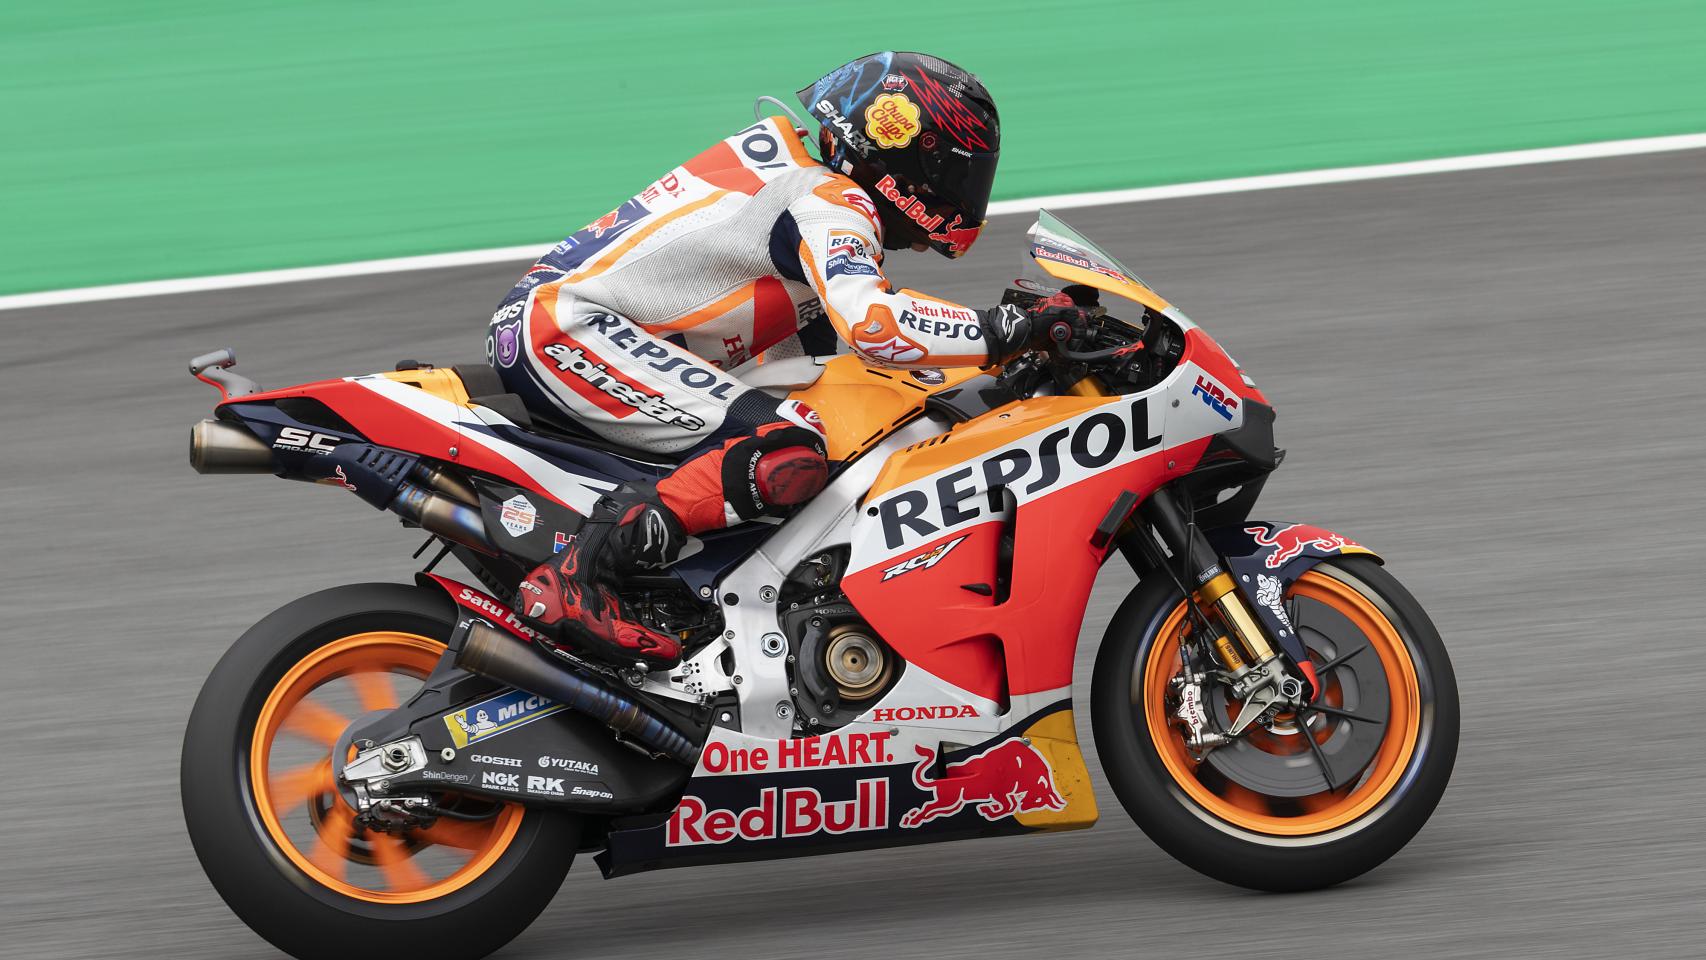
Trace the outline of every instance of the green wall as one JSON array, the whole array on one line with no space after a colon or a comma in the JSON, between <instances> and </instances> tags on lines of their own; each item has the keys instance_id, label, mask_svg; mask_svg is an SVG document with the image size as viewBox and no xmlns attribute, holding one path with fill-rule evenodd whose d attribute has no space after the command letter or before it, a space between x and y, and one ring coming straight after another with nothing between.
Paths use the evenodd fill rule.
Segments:
<instances>
[{"instance_id":1,"label":"green wall","mask_svg":"<svg viewBox=\"0 0 1706 960\"><path fill-rule=\"evenodd\" d=\"M1048 4L1033 0L839 4L747 3L370 2L130 0L115 2L16 0L0 6L0 293L271 268L504 245L554 242L703 146L748 122L754 95L786 96L843 60L881 48L928 49L979 72L1002 105L1006 142L997 197L1110 188L1706 130L1706 3L1699 0L1323 0Z\"/></svg>"}]
</instances>

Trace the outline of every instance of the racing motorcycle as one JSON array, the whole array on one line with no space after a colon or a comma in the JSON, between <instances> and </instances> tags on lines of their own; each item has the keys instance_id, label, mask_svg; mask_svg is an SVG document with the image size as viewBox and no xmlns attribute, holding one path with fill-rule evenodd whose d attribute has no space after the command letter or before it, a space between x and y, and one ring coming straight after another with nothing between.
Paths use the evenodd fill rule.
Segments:
<instances>
[{"instance_id":1,"label":"racing motorcycle","mask_svg":"<svg viewBox=\"0 0 1706 960\"><path fill-rule=\"evenodd\" d=\"M625 608L684 642L680 665L655 671L590 662L532 632L503 599L526 571L564 547L603 490L660 475L671 465L530 414L484 364L446 369L407 362L394 371L265 391L234 371L230 350L196 358L190 371L223 392L214 417L193 426L191 464L202 473L266 473L340 488L424 531L437 552L412 582L340 586L290 602L248 630L213 669L188 722L180 776L187 827L205 871L231 908L264 938L297 957L479 957L507 943L546 907L578 852L592 852L606 878L670 867L1091 827L1099 812L1073 723L1073 655L1095 574L1117 552L1140 577L1101 640L1089 705L1100 763L1122 807L1155 842L1187 866L1233 885L1283 892L1334 885L1383 863L1418 831L1444 792L1455 758L1460 715L1453 671L1434 625L1369 547L1316 525L1249 518L1266 477L1281 463L1266 397L1207 334L1093 242L1043 212L1007 303L1065 292L1093 319L1051 326L1038 348L997 369L879 369L850 356L777 360L748 371L747 382L825 411L832 476L823 493L785 518L704 534L672 568L623 581ZM463 581L433 571L447 554L468 569Z\"/></svg>"}]
</instances>

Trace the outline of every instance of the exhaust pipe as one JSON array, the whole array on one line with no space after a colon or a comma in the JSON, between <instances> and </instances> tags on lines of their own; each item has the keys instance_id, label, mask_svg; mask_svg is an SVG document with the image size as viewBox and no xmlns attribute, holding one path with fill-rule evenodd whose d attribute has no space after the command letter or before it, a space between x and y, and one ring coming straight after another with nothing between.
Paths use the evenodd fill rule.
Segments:
<instances>
[{"instance_id":1,"label":"exhaust pipe","mask_svg":"<svg viewBox=\"0 0 1706 960\"><path fill-rule=\"evenodd\" d=\"M499 555L500 551L489 538L479 509L447 496L427 490L412 482L403 482L399 487L395 497L387 507L405 519L434 534L490 555Z\"/></svg>"},{"instance_id":2,"label":"exhaust pipe","mask_svg":"<svg viewBox=\"0 0 1706 960\"><path fill-rule=\"evenodd\" d=\"M601 684L578 675L561 662L550 658L538 647L477 619L473 621L455 661L457 666L566 705L605 724L662 755L690 767L696 764L699 751L688 739L649 710Z\"/></svg>"},{"instance_id":3,"label":"exhaust pipe","mask_svg":"<svg viewBox=\"0 0 1706 960\"><path fill-rule=\"evenodd\" d=\"M190 461L193 468L200 474L256 474L271 473L275 470L270 448L246 429L229 422L205 419L191 426Z\"/></svg>"}]
</instances>

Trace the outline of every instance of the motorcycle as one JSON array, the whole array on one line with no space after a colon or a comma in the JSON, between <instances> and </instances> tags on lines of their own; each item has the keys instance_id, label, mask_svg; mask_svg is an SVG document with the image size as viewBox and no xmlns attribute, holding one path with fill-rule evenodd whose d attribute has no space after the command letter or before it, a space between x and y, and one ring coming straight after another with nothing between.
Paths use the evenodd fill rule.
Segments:
<instances>
[{"instance_id":1,"label":"motorcycle","mask_svg":"<svg viewBox=\"0 0 1706 960\"><path fill-rule=\"evenodd\" d=\"M191 464L202 473L264 473L339 487L423 530L437 553L412 582L337 586L286 604L246 632L214 668L193 709L182 750L181 789L188 831L210 880L239 918L293 956L480 957L510 941L546 907L578 852L592 852L607 879L654 869L1092 827L1099 811L1073 722L1073 656L1093 579L1117 552L1139 575L1100 642L1089 705L1099 761L1122 807L1155 842L1185 865L1227 883L1271 892L1321 888L1367 872L1403 847L1436 808L1455 762L1460 710L1452 668L1435 626L1370 548L1320 526L1249 518L1266 478L1281 462L1267 398L1215 340L1094 243L1044 211L1006 302L1026 304L1061 291L1092 310L1088 323L1055 323L1037 348L1000 368L886 370L849 356L780 360L752 368L747 382L827 412L828 488L785 518L704 534L673 567L624 580L627 610L684 643L680 665L659 671L589 662L533 633L504 600L525 572L564 548L602 491L667 472L669 464L531 415L484 364L444 369L423 364L266 392L234 371L230 350L196 358L190 372L222 391L215 417L193 426ZM467 567L469 583L433 572L447 554Z\"/></svg>"}]
</instances>

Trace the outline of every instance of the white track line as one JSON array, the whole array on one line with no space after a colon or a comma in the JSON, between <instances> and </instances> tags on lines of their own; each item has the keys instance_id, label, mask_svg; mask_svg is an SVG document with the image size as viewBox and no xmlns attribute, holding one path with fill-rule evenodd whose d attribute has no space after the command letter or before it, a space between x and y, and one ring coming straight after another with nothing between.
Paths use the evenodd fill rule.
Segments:
<instances>
[{"instance_id":1,"label":"white track line","mask_svg":"<svg viewBox=\"0 0 1706 960\"><path fill-rule=\"evenodd\" d=\"M1005 200L990 204L990 216L1035 212L1039 208L1065 209L1422 175L1706 148L1706 134L1686 134L1363 166L1324 169L1139 188ZM544 240L537 244L224 275L141 282L0 296L0 310L144 297L492 263L531 261L555 240Z\"/></svg>"}]
</instances>

